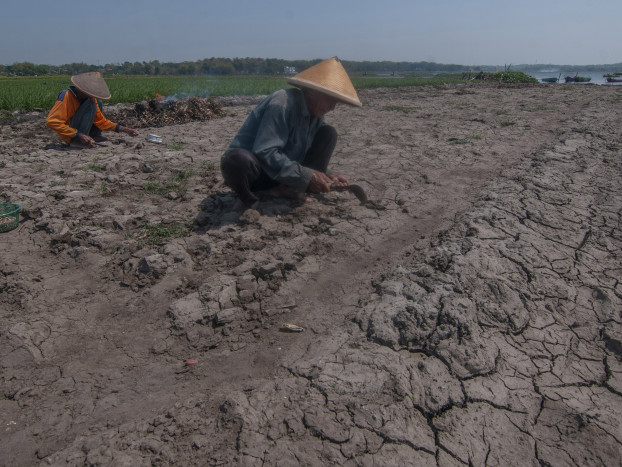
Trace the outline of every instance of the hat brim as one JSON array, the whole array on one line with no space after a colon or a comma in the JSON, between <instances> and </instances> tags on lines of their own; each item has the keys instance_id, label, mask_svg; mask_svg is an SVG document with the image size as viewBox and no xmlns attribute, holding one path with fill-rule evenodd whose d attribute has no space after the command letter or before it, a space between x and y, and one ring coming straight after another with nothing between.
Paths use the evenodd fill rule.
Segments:
<instances>
[{"instance_id":1,"label":"hat brim","mask_svg":"<svg viewBox=\"0 0 622 467\"><path fill-rule=\"evenodd\" d=\"M359 100L323 86L314 82L297 77L293 77L286 80L290 84L298 87L309 88L327 95L343 103L358 107L362 107L362 104Z\"/></svg>"},{"instance_id":2,"label":"hat brim","mask_svg":"<svg viewBox=\"0 0 622 467\"><path fill-rule=\"evenodd\" d=\"M88 96L104 100L110 99L111 95L107 85L100 73L96 72L90 72L77 75L71 76L71 83L80 91Z\"/></svg>"}]
</instances>

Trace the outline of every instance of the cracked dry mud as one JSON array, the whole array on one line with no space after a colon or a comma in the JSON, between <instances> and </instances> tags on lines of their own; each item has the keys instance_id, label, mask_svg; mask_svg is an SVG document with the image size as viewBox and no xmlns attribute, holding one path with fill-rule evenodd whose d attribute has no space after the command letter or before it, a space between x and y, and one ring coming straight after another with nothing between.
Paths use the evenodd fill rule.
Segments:
<instances>
[{"instance_id":1,"label":"cracked dry mud","mask_svg":"<svg viewBox=\"0 0 622 467\"><path fill-rule=\"evenodd\" d=\"M360 91L363 108L339 107L326 118L341 134L332 165L362 187L372 202L362 206L350 192L334 192L303 205L269 199L241 216L228 212L234 201L218 172L219 157L259 97L224 99L225 118L143 131L138 139L114 135L109 145L86 151L64 150L44 126L45 113L19 114L0 128L1 200L20 203L25 211L19 228L1 235L0 326L1 465L556 465L620 465L622 450L622 134L622 87L567 85L504 86L468 85ZM190 226L187 236L173 235L151 244L146 226ZM150 132L162 134L165 145L146 143ZM304 327L303 333L282 332L284 322ZM160 194L146 188L167 187ZM185 184L174 183L185 172Z\"/></svg>"}]
</instances>

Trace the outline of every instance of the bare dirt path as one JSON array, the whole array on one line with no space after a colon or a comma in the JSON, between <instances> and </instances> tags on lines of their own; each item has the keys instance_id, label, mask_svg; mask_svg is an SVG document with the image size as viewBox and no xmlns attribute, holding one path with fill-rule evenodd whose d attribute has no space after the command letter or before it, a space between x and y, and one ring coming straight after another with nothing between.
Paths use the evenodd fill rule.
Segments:
<instances>
[{"instance_id":1,"label":"bare dirt path","mask_svg":"<svg viewBox=\"0 0 622 467\"><path fill-rule=\"evenodd\" d=\"M362 207L350 193L331 193L299 207L284 200L266 201L240 218L228 211L234 200L220 180L217 160L258 98L228 100L223 119L144 130L140 139L118 137L91 151L69 151L59 146L43 125L44 113L15 116L0 128L1 199L21 203L26 215L19 228L2 235L0 294L1 419L3 424L2 465L179 465L474 464L617 465L620 455L621 364L620 203L620 88L604 86L462 86L361 90L362 109L339 107L328 118L341 135L332 166L364 187L373 204ZM148 132L162 134L165 145L150 144L142 139ZM281 328L287 321L306 328L303 333L285 333Z\"/></svg>"}]
</instances>

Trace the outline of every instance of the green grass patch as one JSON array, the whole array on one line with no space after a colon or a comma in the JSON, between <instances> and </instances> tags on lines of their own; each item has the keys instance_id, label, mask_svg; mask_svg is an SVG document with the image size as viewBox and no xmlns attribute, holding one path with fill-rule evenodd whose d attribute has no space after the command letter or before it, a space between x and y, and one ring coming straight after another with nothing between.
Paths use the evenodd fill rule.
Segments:
<instances>
[{"instance_id":1,"label":"green grass patch","mask_svg":"<svg viewBox=\"0 0 622 467\"><path fill-rule=\"evenodd\" d=\"M162 195L163 196L171 192L179 194L186 193L189 179L194 173L194 169L187 169L189 170L173 171L171 179L163 183L158 181L150 182L146 182L142 187L143 192L150 194Z\"/></svg>"},{"instance_id":2,"label":"green grass patch","mask_svg":"<svg viewBox=\"0 0 622 467\"><path fill-rule=\"evenodd\" d=\"M500 121L499 124L502 128L505 127L511 126L516 124L516 122L514 121L507 120L505 121Z\"/></svg>"},{"instance_id":3,"label":"green grass patch","mask_svg":"<svg viewBox=\"0 0 622 467\"><path fill-rule=\"evenodd\" d=\"M464 138L455 138L453 137L448 139L448 142L453 145L460 145L469 143L471 141L476 140L480 140L483 138L482 135L476 134L475 135L471 135Z\"/></svg>"},{"instance_id":4,"label":"green grass patch","mask_svg":"<svg viewBox=\"0 0 622 467\"><path fill-rule=\"evenodd\" d=\"M289 86L284 76L228 76L224 77L204 76L114 76L105 75L105 79L112 96L106 103L135 103L153 98L157 95L186 97L195 96L201 97L239 95L264 95ZM44 77L0 77L0 109L12 111L18 109L31 110L35 108L50 109L54 104L59 93L70 86L70 76L48 76ZM448 83L461 82L461 74L407 74L396 76L358 75L354 74L351 79L356 89L384 87L415 86L428 85L440 87Z\"/></svg>"},{"instance_id":5,"label":"green grass patch","mask_svg":"<svg viewBox=\"0 0 622 467\"><path fill-rule=\"evenodd\" d=\"M178 151L183 149L184 145L184 143L179 141L173 141L173 142L166 144L166 148L173 151Z\"/></svg>"},{"instance_id":6,"label":"green grass patch","mask_svg":"<svg viewBox=\"0 0 622 467\"><path fill-rule=\"evenodd\" d=\"M144 244L155 245L160 245L165 243L172 238L179 238L188 236L190 232L190 226L176 222L168 223L161 222L154 225L144 225L139 231L137 235L138 241Z\"/></svg>"},{"instance_id":7,"label":"green grass patch","mask_svg":"<svg viewBox=\"0 0 622 467\"><path fill-rule=\"evenodd\" d=\"M522 72L514 71L506 71L493 74L490 79L501 82L506 83L539 83L538 79Z\"/></svg>"},{"instance_id":8,"label":"green grass patch","mask_svg":"<svg viewBox=\"0 0 622 467\"><path fill-rule=\"evenodd\" d=\"M202 170L206 172L213 172L218 170L219 169L219 165L215 162L209 161L210 162L205 162L201 163L200 168Z\"/></svg>"},{"instance_id":9,"label":"green grass patch","mask_svg":"<svg viewBox=\"0 0 622 467\"><path fill-rule=\"evenodd\" d=\"M102 172L106 170L107 165L105 164L97 164L100 159L99 157L94 157L92 162L89 164L88 169L97 172Z\"/></svg>"}]
</instances>

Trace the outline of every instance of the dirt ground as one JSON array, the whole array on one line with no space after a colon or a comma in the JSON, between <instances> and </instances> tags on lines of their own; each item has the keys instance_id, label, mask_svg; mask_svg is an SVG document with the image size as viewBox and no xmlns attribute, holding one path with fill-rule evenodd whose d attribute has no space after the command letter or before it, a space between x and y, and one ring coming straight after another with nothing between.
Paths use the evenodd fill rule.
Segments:
<instances>
[{"instance_id":1,"label":"dirt ground","mask_svg":"<svg viewBox=\"0 0 622 467\"><path fill-rule=\"evenodd\" d=\"M68 150L44 124L46 111L4 115L0 127L0 201L22 205L20 226L0 235L0 383L0 465L400 465L622 465L622 87L586 85L513 85L483 83L437 87L361 90L362 109L340 106L326 118L340 133L331 167L364 188L371 202L362 205L350 192L333 192L304 204L269 198L241 216L230 211L235 199L220 177L219 158L260 96L220 99L225 116L202 122L142 129L140 137L112 134L108 143L91 150ZM163 144L147 142L149 132L163 136ZM287 332L285 322L303 327L304 332Z\"/></svg>"}]
</instances>

